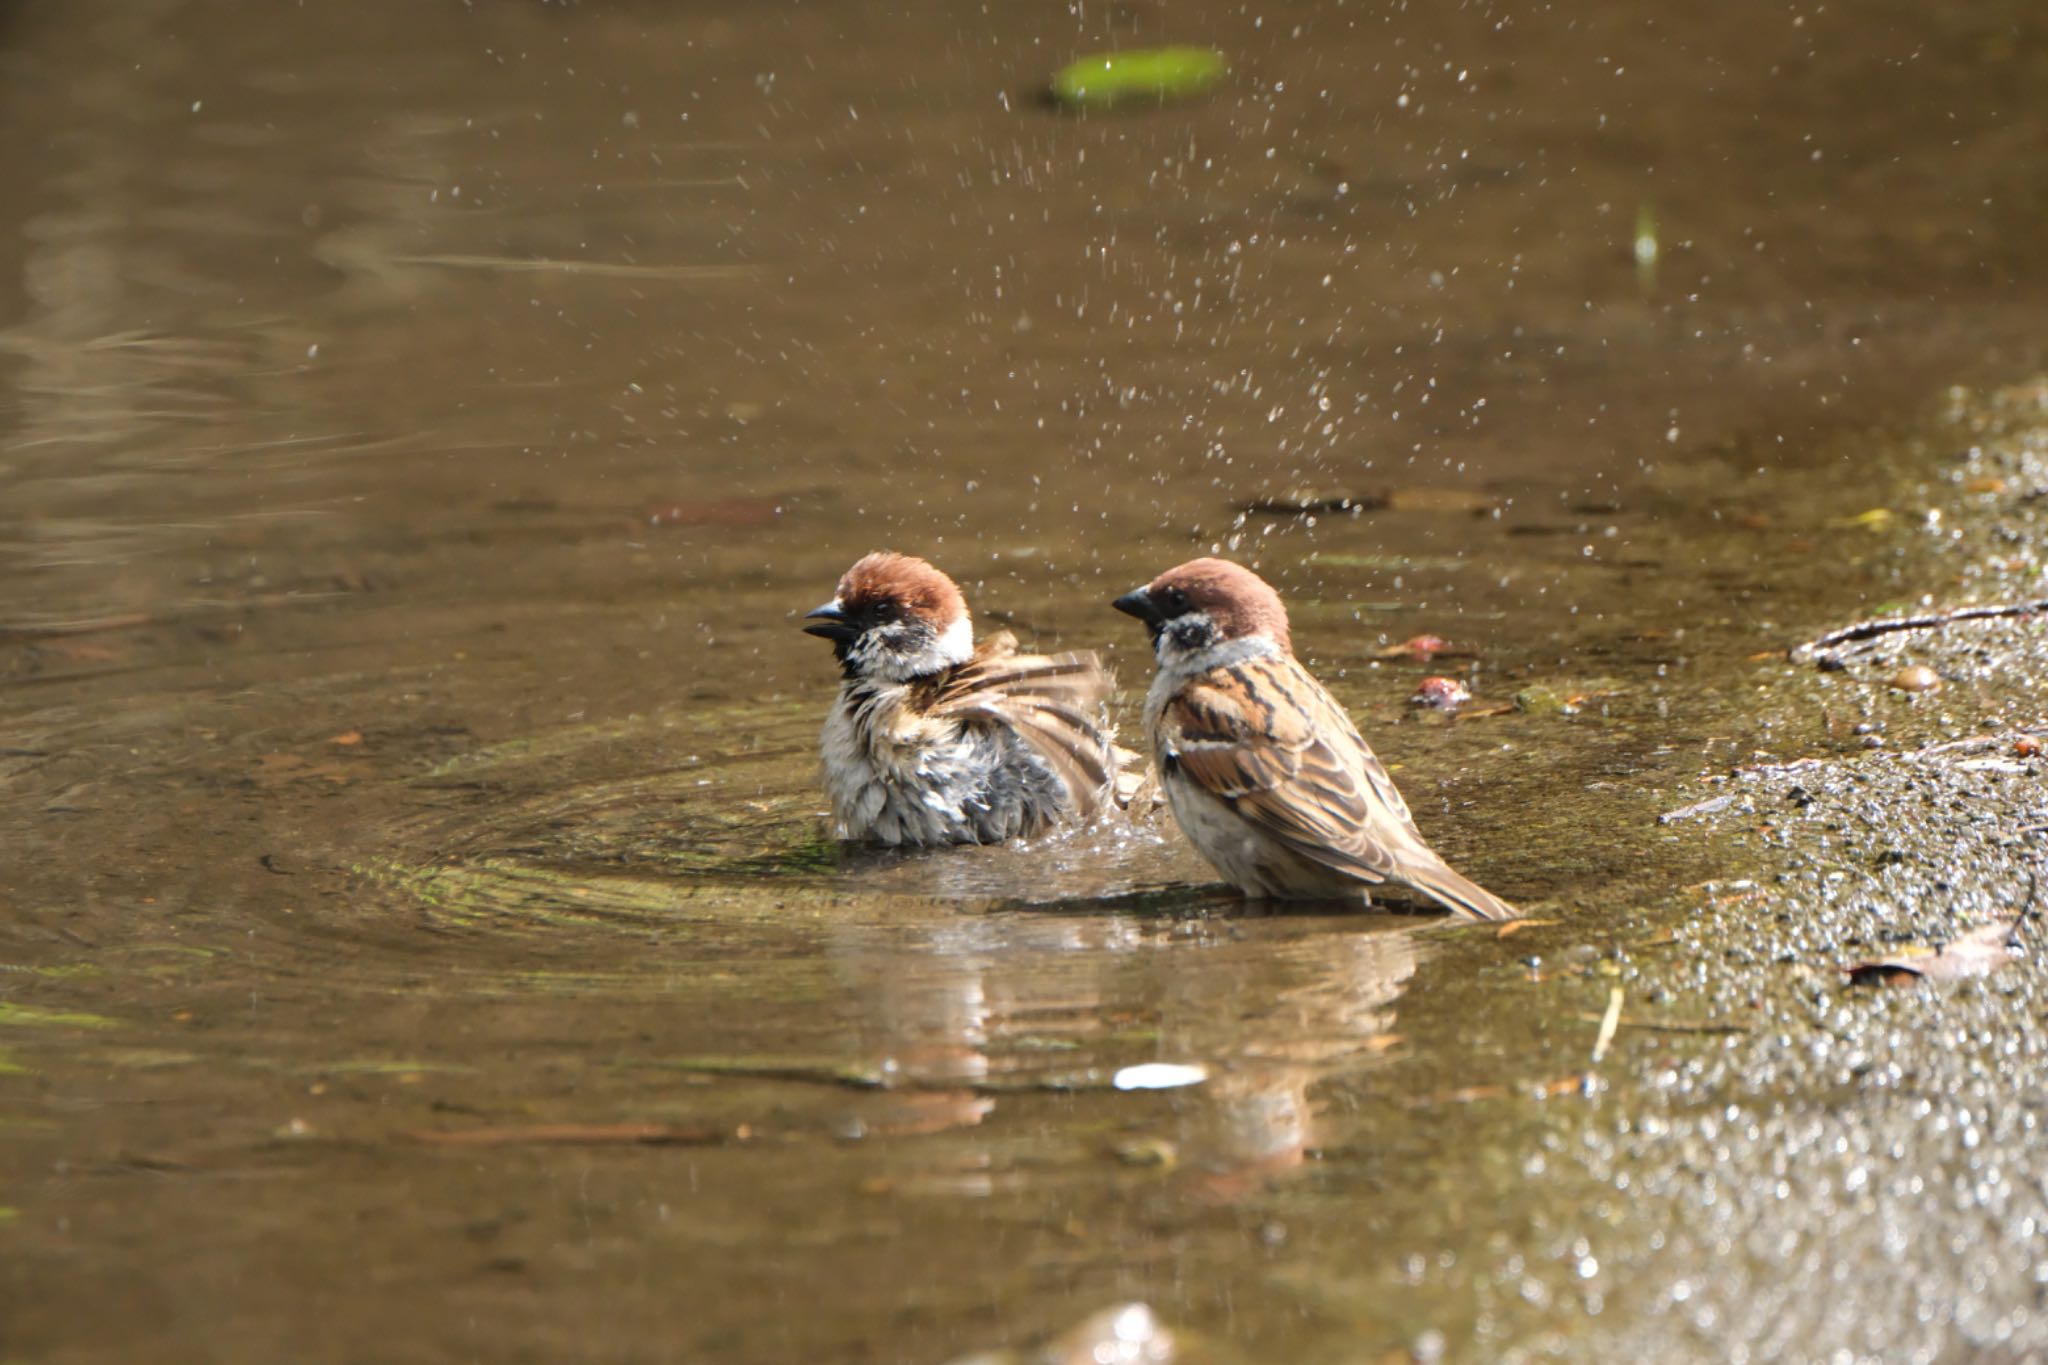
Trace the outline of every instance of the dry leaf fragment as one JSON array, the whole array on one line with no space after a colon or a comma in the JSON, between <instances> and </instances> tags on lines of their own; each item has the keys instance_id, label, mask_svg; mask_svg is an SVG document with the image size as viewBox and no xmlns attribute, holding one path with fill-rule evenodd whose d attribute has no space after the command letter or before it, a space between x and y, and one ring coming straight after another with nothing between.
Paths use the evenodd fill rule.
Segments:
<instances>
[{"instance_id":1,"label":"dry leaf fragment","mask_svg":"<svg viewBox=\"0 0 2048 1365\"><path fill-rule=\"evenodd\" d=\"M1471 700L1470 688L1457 679L1441 676L1433 676L1422 679L1414 694L1409 698L1410 704L1443 711L1451 711Z\"/></svg>"},{"instance_id":2,"label":"dry leaf fragment","mask_svg":"<svg viewBox=\"0 0 2048 1365\"><path fill-rule=\"evenodd\" d=\"M255 774L256 781L265 785L276 785L286 782L309 779L322 779L338 785L350 782L352 777L339 764L331 762L313 764L302 756L286 753L271 753L260 757Z\"/></svg>"},{"instance_id":3,"label":"dry leaf fragment","mask_svg":"<svg viewBox=\"0 0 2048 1365\"><path fill-rule=\"evenodd\" d=\"M1449 652L1451 648L1447 642L1440 637L1432 634L1420 634L1400 643L1387 646L1375 652L1374 657L1383 659L1408 658L1426 662L1439 654Z\"/></svg>"},{"instance_id":4,"label":"dry leaf fragment","mask_svg":"<svg viewBox=\"0 0 2048 1365\"><path fill-rule=\"evenodd\" d=\"M2021 949L2019 933L2024 914L1973 929L1936 950L1908 950L1893 956L1856 963L1844 968L1851 984L1898 984L1919 980L1951 981L1986 975L2014 961Z\"/></svg>"}]
</instances>

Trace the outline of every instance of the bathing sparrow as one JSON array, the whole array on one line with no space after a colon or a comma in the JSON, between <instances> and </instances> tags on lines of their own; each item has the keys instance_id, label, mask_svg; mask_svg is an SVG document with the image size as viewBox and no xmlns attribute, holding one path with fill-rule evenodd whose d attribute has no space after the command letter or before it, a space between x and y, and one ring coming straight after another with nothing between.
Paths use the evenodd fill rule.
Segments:
<instances>
[{"instance_id":1,"label":"bathing sparrow","mask_svg":"<svg viewBox=\"0 0 2048 1365\"><path fill-rule=\"evenodd\" d=\"M1007 631L975 644L965 599L950 578L923 559L879 552L860 559L843 576L832 600L805 615L803 630L831 641L844 677L822 733L824 780L841 837L889 845L989 843L1093 816L1113 792L1117 757L1104 706L1113 684L1092 652L1024 654Z\"/></svg>"},{"instance_id":2,"label":"bathing sparrow","mask_svg":"<svg viewBox=\"0 0 2048 1365\"><path fill-rule=\"evenodd\" d=\"M1276 592L1253 572L1225 560L1204 557L1179 566L1115 601L1115 607L1147 624L1158 668L1144 707L1145 729L1169 803L1189 840L1233 885L1253 897L1366 899L1381 886L1407 887L1456 914L1487 921L1517 918L1516 909L1457 873L1425 843L1392 779L1334 698L1293 656L1285 608Z\"/></svg>"}]
</instances>

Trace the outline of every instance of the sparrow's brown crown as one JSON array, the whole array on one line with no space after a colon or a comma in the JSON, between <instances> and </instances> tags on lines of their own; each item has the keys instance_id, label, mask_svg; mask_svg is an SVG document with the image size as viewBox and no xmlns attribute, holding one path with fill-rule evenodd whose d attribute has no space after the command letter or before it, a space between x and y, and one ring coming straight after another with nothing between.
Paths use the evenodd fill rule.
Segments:
<instances>
[{"instance_id":1,"label":"sparrow's brown crown","mask_svg":"<svg viewBox=\"0 0 2048 1365\"><path fill-rule=\"evenodd\" d=\"M1221 638L1228 640L1263 633L1272 638L1282 651L1291 653L1291 640L1286 610L1277 592L1254 572L1228 560L1206 557L1186 562L1157 576L1145 591L1165 616L1176 615L1169 604L1184 598L1188 608L1206 611Z\"/></svg>"},{"instance_id":2,"label":"sparrow's brown crown","mask_svg":"<svg viewBox=\"0 0 2048 1365\"><path fill-rule=\"evenodd\" d=\"M902 613L919 617L941 630L968 615L963 595L947 575L923 559L890 552L874 552L857 561L839 581L836 597L846 612L853 616L881 602L893 603Z\"/></svg>"}]
</instances>

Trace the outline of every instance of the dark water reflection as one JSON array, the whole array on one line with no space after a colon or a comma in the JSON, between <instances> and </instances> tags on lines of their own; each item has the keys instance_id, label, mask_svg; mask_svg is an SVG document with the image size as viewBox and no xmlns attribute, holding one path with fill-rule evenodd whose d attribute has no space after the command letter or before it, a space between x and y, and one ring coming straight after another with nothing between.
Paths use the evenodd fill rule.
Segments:
<instances>
[{"instance_id":1,"label":"dark water reflection","mask_svg":"<svg viewBox=\"0 0 2048 1365\"><path fill-rule=\"evenodd\" d=\"M1862 508L1859 431L1941 382L2038 360L2045 31L2033 8L1496 6L309 5L263 14L199 0L0 9L0 773L0 1346L24 1358L928 1360L1023 1340L1137 1298L1180 1329L1182 1359L1342 1359L1440 1343L1481 1356L1658 1335L1659 1284L1603 1279L1589 1238L1654 1257L1656 1222L1580 1176L1534 1184L1605 989L1590 975L1569 1019L1526 990L1524 956L1614 954L1697 865L1642 835L1658 786L1750 743L1713 659L1892 586L1829 519ZM1103 602L1198 548L1254 558L1296 604L1296 635L1394 761L1429 833L1475 876L1568 922L1510 941L1410 920L1246 915L1156 818L1029 847L906 860L833 849L810 773L830 663L791 623L854 556L882 545L931 554L966 582L983 624L1110 652L1132 687L1149 663ZM1124 118L1058 118L1030 92L1078 50L1160 40L1215 42L1238 68L1223 96ZM1376 655L1423 630L1474 648L1485 701L1534 685L1591 698L1575 723L1536 711L1453 725L1407 713L1419 667ZM701 1129L709 1145L431 1148L418 1131L635 1120ZM1397 491L1393 511L1242 517L1246 499ZM1202 1085L1119 1092L1120 1067L1198 1064ZM1640 221L1660 238L1653 276L1631 254ZM1417 489L1496 498L1496 516Z\"/></svg>"}]
</instances>

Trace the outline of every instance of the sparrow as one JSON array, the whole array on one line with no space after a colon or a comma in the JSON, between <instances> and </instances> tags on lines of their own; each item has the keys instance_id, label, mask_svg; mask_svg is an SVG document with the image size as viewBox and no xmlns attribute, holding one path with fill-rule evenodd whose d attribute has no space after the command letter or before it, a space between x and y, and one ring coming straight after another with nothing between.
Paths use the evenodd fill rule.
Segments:
<instances>
[{"instance_id":1,"label":"sparrow","mask_svg":"<svg viewBox=\"0 0 2048 1365\"><path fill-rule=\"evenodd\" d=\"M1517 918L1519 911L1456 872L1425 843L1391 777L1337 702L1293 655L1286 611L1277 593L1254 573L1230 561L1205 557L1181 565L1114 601L1115 607L1147 624L1158 667L1144 707L1144 725L1167 800L1191 843L1248 897L1365 899L1382 886L1407 887L1458 915L1486 921Z\"/></svg>"},{"instance_id":2,"label":"sparrow","mask_svg":"<svg viewBox=\"0 0 2048 1365\"><path fill-rule=\"evenodd\" d=\"M923 559L881 551L860 559L842 577L832 600L804 616L804 631L831 641L844 676L822 732L824 782L842 838L896 846L994 842L1092 818L1113 793L1118 755L1107 722L1106 702L1114 684L1094 653L1028 654L1007 631L976 644L964 597L948 576Z\"/></svg>"}]
</instances>

